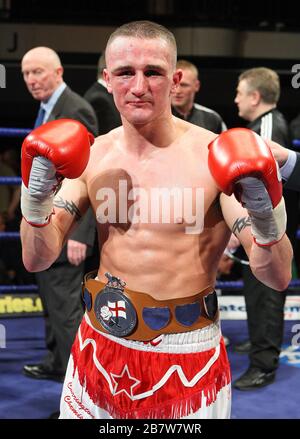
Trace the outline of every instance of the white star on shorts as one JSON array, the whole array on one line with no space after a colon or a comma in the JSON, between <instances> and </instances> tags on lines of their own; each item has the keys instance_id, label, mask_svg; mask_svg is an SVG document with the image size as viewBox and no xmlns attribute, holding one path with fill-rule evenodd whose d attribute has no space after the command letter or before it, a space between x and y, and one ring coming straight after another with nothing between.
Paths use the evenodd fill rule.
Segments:
<instances>
[{"instance_id":1,"label":"white star on shorts","mask_svg":"<svg viewBox=\"0 0 300 439\"><path fill-rule=\"evenodd\" d=\"M112 394L115 396L122 392L126 393L129 398L133 400L133 396L132 392L134 387L138 385L141 381L135 378L130 375L129 370L127 364L126 364L123 369L120 375L115 374L111 373L110 374L115 384Z\"/></svg>"}]
</instances>

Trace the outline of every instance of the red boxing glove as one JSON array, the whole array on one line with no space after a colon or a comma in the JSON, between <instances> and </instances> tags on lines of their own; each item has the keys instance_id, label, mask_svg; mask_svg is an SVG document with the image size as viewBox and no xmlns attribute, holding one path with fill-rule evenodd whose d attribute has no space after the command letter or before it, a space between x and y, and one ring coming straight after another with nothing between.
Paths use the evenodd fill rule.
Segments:
<instances>
[{"instance_id":1,"label":"red boxing glove","mask_svg":"<svg viewBox=\"0 0 300 439\"><path fill-rule=\"evenodd\" d=\"M233 192L236 197L248 211L252 221L252 231L255 241L259 245L272 245L281 239L286 229L286 215L282 190L281 179L277 164L269 147L260 136L247 128L234 128L224 132L209 144L208 166L220 190L230 196Z\"/></svg>"},{"instance_id":2,"label":"red boxing glove","mask_svg":"<svg viewBox=\"0 0 300 439\"><path fill-rule=\"evenodd\" d=\"M89 159L90 151L90 146L94 143L94 138L92 134L88 132L84 125L77 121L72 119L59 119L42 125L31 132L25 139L22 146L22 161L21 165L22 179L26 187L28 187L32 163L34 157L41 156L52 162L58 174L64 177L72 179L80 176L86 167Z\"/></svg>"},{"instance_id":3,"label":"red boxing glove","mask_svg":"<svg viewBox=\"0 0 300 439\"><path fill-rule=\"evenodd\" d=\"M21 165L23 185L22 183L21 209L24 217L31 225L40 227L48 224L53 210L53 198L55 190L60 180L64 177L72 179L80 176L86 168L89 159L90 151L90 146L93 142L94 138L80 122L70 119L60 119L45 124L32 131L25 139L22 146L22 161Z\"/></svg>"}]
</instances>

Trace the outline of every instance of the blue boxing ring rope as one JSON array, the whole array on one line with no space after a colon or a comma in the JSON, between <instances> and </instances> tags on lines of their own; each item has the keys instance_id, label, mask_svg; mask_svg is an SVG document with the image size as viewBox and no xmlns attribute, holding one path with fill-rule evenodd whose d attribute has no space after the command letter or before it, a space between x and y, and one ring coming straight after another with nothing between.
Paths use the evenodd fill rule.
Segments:
<instances>
[{"instance_id":1,"label":"blue boxing ring rope","mask_svg":"<svg viewBox=\"0 0 300 439\"><path fill-rule=\"evenodd\" d=\"M33 284L31 285L0 285L0 293L34 291L38 291L38 286ZM31 129L8 128L4 128L0 127L0 137L24 137L30 133ZM236 281L216 281L216 288L223 290L242 289L244 285L242 280ZM6 177L0 176L0 185L17 185L21 184L21 177ZM20 240L20 232L0 232L0 241L15 240ZM289 285L289 288L293 288L300 287L300 279L293 279ZM300 148L300 140L293 140L293 145L296 149ZM297 239L300 239L300 230L298 230L297 235Z\"/></svg>"},{"instance_id":2,"label":"blue boxing ring rope","mask_svg":"<svg viewBox=\"0 0 300 439\"><path fill-rule=\"evenodd\" d=\"M22 128L10 128L0 127L0 136L3 137L24 137L32 131L32 129Z\"/></svg>"},{"instance_id":3,"label":"blue boxing ring rope","mask_svg":"<svg viewBox=\"0 0 300 439\"><path fill-rule=\"evenodd\" d=\"M292 145L296 148L294 149L300 149L300 139L294 139L292 143L294 144Z\"/></svg>"}]
</instances>

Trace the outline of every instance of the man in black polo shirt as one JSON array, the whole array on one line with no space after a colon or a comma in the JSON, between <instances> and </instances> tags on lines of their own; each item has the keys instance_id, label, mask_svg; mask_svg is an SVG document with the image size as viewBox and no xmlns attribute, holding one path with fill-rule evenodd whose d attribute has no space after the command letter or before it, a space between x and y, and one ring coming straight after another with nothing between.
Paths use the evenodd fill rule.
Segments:
<instances>
[{"instance_id":1,"label":"man in black polo shirt","mask_svg":"<svg viewBox=\"0 0 300 439\"><path fill-rule=\"evenodd\" d=\"M198 78L198 70L196 66L188 61L184 60L179 60L177 63L177 69L181 69L183 73L182 79L172 97L172 111L174 115L191 123L199 126L218 134L227 129L226 125L219 114L213 110L204 106L198 104L194 102L195 96L200 88L200 82Z\"/></svg>"},{"instance_id":2,"label":"man in black polo shirt","mask_svg":"<svg viewBox=\"0 0 300 439\"><path fill-rule=\"evenodd\" d=\"M278 292L264 285L255 278L248 266L243 266L244 292L248 322L249 340L235 347L236 351L240 353L249 353L250 364L248 370L233 383L233 387L242 390L251 390L273 383L279 363L279 358L283 336L284 322L284 308L286 291ZM239 116L249 122L247 127L260 135L265 140L272 140L286 147L291 145L287 122L281 112L276 109L280 94L280 83L278 75L275 71L264 67L259 67L246 70L239 76L235 100L239 112ZM298 201L298 193L285 188L283 192L285 200L287 215L287 233L292 244L295 245L296 234L298 219L297 211Z\"/></svg>"}]
</instances>

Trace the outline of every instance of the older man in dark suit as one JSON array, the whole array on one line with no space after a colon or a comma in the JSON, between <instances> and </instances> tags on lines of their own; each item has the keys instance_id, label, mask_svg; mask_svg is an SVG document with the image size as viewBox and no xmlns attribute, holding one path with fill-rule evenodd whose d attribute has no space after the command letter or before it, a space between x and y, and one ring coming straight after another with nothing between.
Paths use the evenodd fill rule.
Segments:
<instances>
[{"instance_id":1,"label":"older man in dark suit","mask_svg":"<svg viewBox=\"0 0 300 439\"><path fill-rule=\"evenodd\" d=\"M36 274L37 282L45 313L47 356L41 363L25 365L23 371L26 376L39 379L50 379L62 381L65 373L72 343L82 317L83 311L80 294L80 287L84 272L85 259L92 252L95 234L95 225L92 213L88 211L81 224L68 240L56 262L47 270ZM96 115L92 107L80 96L69 88L63 80L63 68L56 52L46 47L36 47L27 52L22 59L22 74L27 87L34 99L40 101L40 108L34 127L53 120L65 118L76 119L82 123L96 136L98 132ZM59 207L62 207L76 215L76 209L71 202Z\"/></svg>"},{"instance_id":2,"label":"older man in dark suit","mask_svg":"<svg viewBox=\"0 0 300 439\"><path fill-rule=\"evenodd\" d=\"M118 111L114 103L113 97L107 90L106 83L103 78L103 71L105 67L105 57L103 53L99 59L98 64L97 77L97 81L93 83L91 87L88 89L84 95L84 98L91 104L94 109L97 116L99 131L99 135L105 134L111 130L121 125L121 119Z\"/></svg>"}]
</instances>

